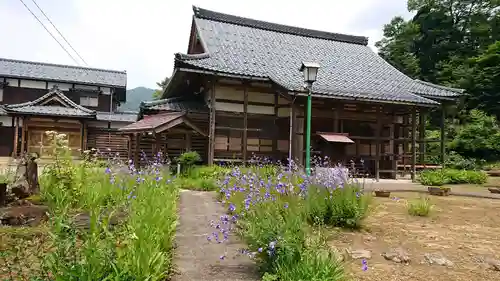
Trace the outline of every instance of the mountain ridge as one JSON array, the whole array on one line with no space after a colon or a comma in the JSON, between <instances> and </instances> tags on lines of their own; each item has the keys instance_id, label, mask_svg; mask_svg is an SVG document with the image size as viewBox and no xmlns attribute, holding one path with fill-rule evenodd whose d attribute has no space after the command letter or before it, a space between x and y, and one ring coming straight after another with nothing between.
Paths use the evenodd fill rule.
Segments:
<instances>
[{"instance_id":1,"label":"mountain ridge","mask_svg":"<svg viewBox=\"0 0 500 281\"><path fill-rule=\"evenodd\" d=\"M141 86L135 88L129 89L126 92L126 102L120 105L118 109L120 111L139 111L140 103L143 101L148 101L153 100L153 93L157 90Z\"/></svg>"}]
</instances>

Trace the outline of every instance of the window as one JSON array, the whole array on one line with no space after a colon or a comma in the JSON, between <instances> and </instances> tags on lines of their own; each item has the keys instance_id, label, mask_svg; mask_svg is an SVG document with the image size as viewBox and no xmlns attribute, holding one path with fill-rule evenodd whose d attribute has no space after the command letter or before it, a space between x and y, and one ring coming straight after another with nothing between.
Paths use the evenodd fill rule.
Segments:
<instances>
[{"instance_id":1,"label":"window","mask_svg":"<svg viewBox=\"0 0 500 281\"><path fill-rule=\"evenodd\" d=\"M80 105L84 106L97 107L98 105L98 97L95 97L84 96L80 97Z\"/></svg>"},{"instance_id":2,"label":"window","mask_svg":"<svg viewBox=\"0 0 500 281\"><path fill-rule=\"evenodd\" d=\"M3 96L4 90L0 85L0 102L4 101L3 100Z\"/></svg>"}]
</instances>

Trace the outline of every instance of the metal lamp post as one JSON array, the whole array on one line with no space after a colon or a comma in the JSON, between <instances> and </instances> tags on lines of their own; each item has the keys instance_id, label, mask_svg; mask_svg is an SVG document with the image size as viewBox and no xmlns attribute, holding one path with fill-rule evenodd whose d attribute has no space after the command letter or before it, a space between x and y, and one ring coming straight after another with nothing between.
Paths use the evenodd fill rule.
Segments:
<instances>
[{"instance_id":1,"label":"metal lamp post","mask_svg":"<svg viewBox=\"0 0 500 281\"><path fill-rule=\"evenodd\" d=\"M303 62L300 70L303 74L304 81L308 90L307 106L306 121L306 147L305 164L306 174L310 176L311 170L311 121L312 99L312 84L316 81L317 77L318 70L320 66L318 63L308 62Z\"/></svg>"}]
</instances>

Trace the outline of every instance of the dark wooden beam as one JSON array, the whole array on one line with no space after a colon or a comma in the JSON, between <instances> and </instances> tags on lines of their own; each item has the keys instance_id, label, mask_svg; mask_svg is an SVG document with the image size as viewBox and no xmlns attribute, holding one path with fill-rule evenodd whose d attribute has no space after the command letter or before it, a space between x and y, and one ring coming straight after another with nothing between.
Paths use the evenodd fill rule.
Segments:
<instances>
[{"instance_id":1,"label":"dark wooden beam","mask_svg":"<svg viewBox=\"0 0 500 281\"><path fill-rule=\"evenodd\" d=\"M243 123L244 129L243 127L242 148L242 153L244 164L248 159L247 143L248 133L248 90L247 83L244 83L245 87L243 88L244 92L243 111Z\"/></svg>"},{"instance_id":2,"label":"dark wooden beam","mask_svg":"<svg viewBox=\"0 0 500 281\"><path fill-rule=\"evenodd\" d=\"M13 157L17 157L18 144L19 130L19 117L16 116L15 119L15 126L13 142L13 151L12 155Z\"/></svg>"},{"instance_id":3,"label":"dark wooden beam","mask_svg":"<svg viewBox=\"0 0 500 281\"><path fill-rule=\"evenodd\" d=\"M215 152L215 126L216 122L215 121L216 114L215 101L215 97L216 83L213 79L211 82L210 100L209 111L210 109L209 118L209 144L208 161L208 165L213 165Z\"/></svg>"},{"instance_id":4,"label":"dark wooden beam","mask_svg":"<svg viewBox=\"0 0 500 281\"><path fill-rule=\"evenodd\" d=\"M275 162L276 161L280 160L278 156L279 156L278 146L279 132L279 127L277 123L279 118L278 113L278 106L277 108L279 96L278 92L275 93L274 106L274 113L275 117L274 124L274 128L275 130L273 134L273 142L272 146L273 154L275 158Z\"/></svg>"},{"instance_id":5,"label":"dark wooden beam","mask_svg":"<svg viewBox=\"0 0 500 281\"><path fill-rule=\"evenodd\" d=\"M424 164L425 166L425 157L426 147L425 136L426 116L427 112L423 109L421 109L419 113L419 160L420 164Z\"/></svg>"},{"instance_id":6,"label":"dark wooden beam","mask_svg":"<svg viewBox=\"0 0 500 281\"><path fill-rule=\"evenodd\" d=\"M411 177L412 181L416 181L416 162L417 158L416 151L416 147L417 131L416 133L417 125L417 111L416 107L414 107L412 113L412 126L411 139L412 137L411 152L412 156L411 159Z\"/></svg>"},{"instance_id":7,"label":"dark wooden beam","mask_svg":"<svg viewBox=\"0 0 500 281\"><path fill-rule=\"evenodd\" d=\"M446 156L446 146L445 148L446 138L445 124L446 118L446 106L443 104L441 108L441 122L440 126L441 136L440 144L441 150L441 162L443 168L445 166Z\"/></svg>"},{"instance_id":8,"label":"dark wooden beam","mask_svg":"<svg viewBox=\"0 0 500 281\"><path fill-rule=\"evenodd\" d=\"M186 150L186 152L191 151L192 147L192 133L191 131L187 131L185 134Z\"/></svg>"},{"instance_id":9,"label":"dark wooden beam","mask_svg":"<svg viewBox=\"0 0 500 281\"><path fill-rule=\"evenodd\" d=\"M380 179L380 164L381 156L380 158L381 150L381 132L383 124L382 121L382 116L383 110L381 105L377 109L377 122L375 135L376 139L376 144L375 142L376 147L375 164L375 176L377 181L381 180Z\"/></svg>"}]
</instances>

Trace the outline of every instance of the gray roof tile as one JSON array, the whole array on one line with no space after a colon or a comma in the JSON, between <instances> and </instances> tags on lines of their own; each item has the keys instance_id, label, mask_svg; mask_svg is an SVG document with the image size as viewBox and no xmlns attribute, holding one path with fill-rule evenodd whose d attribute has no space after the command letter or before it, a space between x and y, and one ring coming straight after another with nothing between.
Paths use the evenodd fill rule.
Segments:
<instances>
[{"instance_id":1,"label":"gray roof tile","mask_svg":"<svg viewBox=\"0 0 500 281\"><path fill-rule=\"evenodd\" d=\"M127 79L127 75L125 71L118 71L101 69L75 66L62 65L18 60L0 58L0 77L4 77L27 78L54 81L59 81L107 86L116 87L126 87Z\"/></svg>"},{"instance_id":2,"label":"gray roof tile","mask_svg":"<svg viewBox=\"0 0 500 281\"><path fill-rule=\"evenodd\" d=\"M206 54L188 55L176 55L176 66L185 66L232 74L246 75L267 78L291 91L304 91L304 82L299 68L304 61L319 63L321 67L318 74L318 79L313 86L313 93L334 96L334 97L420 104L439 104L419 94L431 97L438 92L442 94L456 94L444 89L437 92L436 87L424 84L412 79L400 72L371 50L359 37L324 35L328 33L284 26L227 15L200 9L195 7L195 24L206 50Z\"/></svg>"}]
</instances>

